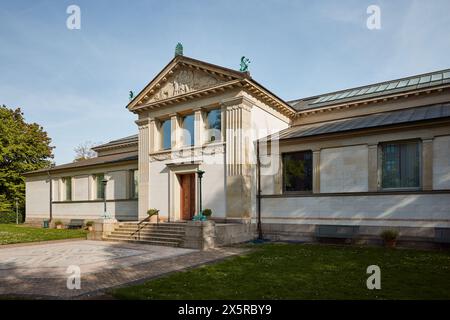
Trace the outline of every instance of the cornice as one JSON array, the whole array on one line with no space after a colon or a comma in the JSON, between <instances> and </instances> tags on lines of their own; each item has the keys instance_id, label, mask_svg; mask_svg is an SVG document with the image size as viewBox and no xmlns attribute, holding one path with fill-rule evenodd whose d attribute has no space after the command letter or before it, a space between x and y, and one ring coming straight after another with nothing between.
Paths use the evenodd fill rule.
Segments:
<instances>
[{"instance_id":1,"label":"cornice","mask_svg":"<svg viewBox=\"0 0 450 320\"><path fill-rule=\"evenodd\" d=\"M450 119L432 119L434 120L418 121L420 122L410 123L396 124L392 125L377 127L358 129L349 131L341 132L335 132L318 135L314 136L300 137L296 137L281 139L278 140L280 144L294 144L325 140L334 139L348 138L355 137L360 137L364 135L375 135L387 133L403 132L407 130L415 130L429 128L434 128L438 126L445 126L450 124ZM271 143L270 139L265 143L269 144ZM429 139L430 137L425 138Z\"/></svg>"},{"instance_id":2,"label":"cornice","mask_svg":"<svg viewBox=\"0 0 450 320\"><path fill-rule=\"evenodd\" d=\"M297 112L297 111L290 106L284 101L277 97L273 94L267 90L250 79L244 79L242 81L244 89L250 94L264 102L268 105L280 111L281 113L289 118L294 118Z\"/></svg>"},{"instance_id":3,"label":"cornice","mask_svg":"<svg viewBox=\"0 0 450 320\"><path fill-rule=\"evenodd\" d=\"M215 86L199 90L194 91L180 95L175 96L167 99L153 102L146 104L142 104L130 110L134 113L138 114L145 111L156 109L167 106L170 106L179 103L196 100L212 95L222 93L228 90L242 87L241 80L234 80Z\"/></svg>"},{"instance_id":4,"label":"cornice","mask_svg":"<svg viewBox=\"0 0 450 320\"><path fill-rule=\"evenodd\" d=\"M194 158L213 155L223 153L225 152L225 144L226 143L222 142L207 144L200 146L186 147L168 150L153 152L149 154L151 162L158 161L162 161L178 159Z\"/></svg>"}]
</instances>

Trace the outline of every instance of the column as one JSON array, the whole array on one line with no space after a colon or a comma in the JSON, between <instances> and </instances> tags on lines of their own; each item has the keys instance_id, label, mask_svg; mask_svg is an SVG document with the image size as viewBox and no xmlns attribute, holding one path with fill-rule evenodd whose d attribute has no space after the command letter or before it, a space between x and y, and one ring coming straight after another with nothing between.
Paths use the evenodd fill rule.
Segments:
<instances>
[{"instance_id":1,"label":"column","mask_svg":"<svg viewBox=\"0 0 450 320\"><path fill-rule=\"evenodd\" d=\"M428 139L423 139L422 142L422 190L432 190L433 186L433 138Z\"/></svg>"},{"instance_id":2,"label":"column","mask_svg":"<svg viewBox=\"0 0 450 320\"><path fill-rule=\"evenodd\" d=\"M372 145L368 145L368 191L371 192L377 192L378 190L378 145L376 144L370 144Z\"/></svg>"},{"instance_id":3,"label":"column","mask_svg":"<svg viewBox=\"0 0 450 320\"><path fill-rule=\"evenodd\" d=\"M314 150L313 153L313 193L320 193L320 149L318 150Z\"/></svg>"},{"instance_id":4,"label":"column","mask_svg":"<svg viewBox=\"0 0 450 320\"><path fill-rule=\"evenodd\" d=\"M226 129L227 125L226 118L226 111L227 107L226 104L222 104L220 109L221 111L221 141L224 142L226 141Z\"/></svg>"},{"instance_id":5,"label":"column","mask_svg":"<svg viewBox=\"0 0 450 320\"><path fill-rule=\"evenodd\" d=\"M171 119L171 145L172 149L176 149L177 147L182 145L181 138L181 130L180 123L182 120L180 116L175 113L170 115Z\"/></svg>"},{"instance_id":6,"label":"column","mask_svg":"<svg viewBox=\"0 0 450 320\"><path fill-rule=\"evenodd\" d=\"M150 207L149 184L150 166L149 168L150 136L150 118L144 118L136 121L139 130L138 137L138 159L139 181L138 191L139 195L138 202L138 219L141 220L147 217L147 211Z\"/></svg>"},{"instance_id":7,"label":"column","mask_svg":"<svg viewBox=\"0 0 450 320\"><path fill-rule=\"evenodd\" d=\"M194 110L195 125L194 132L195 135L194 144L197 148L198 147L202 146L205 140L204 133L205 135L205 118L206 114L202 108L199 108Z\"/></svg>"},{"instance_id":8,"label":"column","mask_svg":"<svg viewBox=\"0 0 450 320\"><path fill-rule=\"evenodd\" d=\"M161 148L161 141L159 129L159 125L157 120L151 117L150 121L150 125L149 130L150 130L149 134L150 142L150 153L152 153L160 150Z\"/></svg>"}]
</instances>

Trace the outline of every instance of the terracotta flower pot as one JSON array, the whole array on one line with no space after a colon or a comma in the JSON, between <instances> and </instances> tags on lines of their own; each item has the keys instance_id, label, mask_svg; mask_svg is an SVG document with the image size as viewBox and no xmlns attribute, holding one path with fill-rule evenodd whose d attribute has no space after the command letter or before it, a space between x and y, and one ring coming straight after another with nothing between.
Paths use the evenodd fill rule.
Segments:
<instances>
[{"instance_id":1,"label":"terracotta flower pot","mask_svg":"<svg viewBox=\"0 0 450 320\"><path fill-rule=\"evenodd\" d=\"M93 227L92 226L88 226L88 231L91 231L89 232L93 231Z\"/></svg>"},{"instance_id":2,"label":"terracotta flower pot","mask_svg":"<svg viewBox=\"0 0 450 320\"><path fill-rule=\"evenodd\" d=\"M57 225L56 228L58 229L62 229L63 226L61 225Z\"/></svg>"},{"instance_id":3,"label":"terracotta flower pot","mask_svg":"<svg viewBox=\"0 0 450 320\"><path fill-rule=\"evenodd\" d=\"M390 248L395 248L396 246L397 240L385 240L385 247Z\"/></svg>"}]
</instances>

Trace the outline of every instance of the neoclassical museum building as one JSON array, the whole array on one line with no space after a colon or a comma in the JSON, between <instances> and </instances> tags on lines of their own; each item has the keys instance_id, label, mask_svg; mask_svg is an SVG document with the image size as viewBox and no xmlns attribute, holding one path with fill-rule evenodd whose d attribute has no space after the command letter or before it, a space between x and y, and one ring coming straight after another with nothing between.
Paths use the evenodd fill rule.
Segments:
<instances>
[{"instance_id":1,"label":"neoclassical museum building","mask_svg":"<svg viewBox=\"0 0 450 320\"><path fill-rule=\"evenodd\" d=\"M94 220L106 217L122 222L137 222L145 219L149 208L159 209L160 221L179 225L184 221L190 221L204 208L212 209L211 221L218 225L238 226L229 233L237 239L250 239L258 235L258 222L265 238L285 240L311 240L320 236L375 239L383 229L394 228L400 232L400 239L418 242L446 242L450 236L450 69L427 73L289 101L284 100L252 78L245 65L238 71L190 58L179 52L125 107L136 115L137 135L122 138L94 147L98 157L26 173L26 218L28 223L42 223L42 219L69 221L73 219Z\"/></svg>"}]
</instances>

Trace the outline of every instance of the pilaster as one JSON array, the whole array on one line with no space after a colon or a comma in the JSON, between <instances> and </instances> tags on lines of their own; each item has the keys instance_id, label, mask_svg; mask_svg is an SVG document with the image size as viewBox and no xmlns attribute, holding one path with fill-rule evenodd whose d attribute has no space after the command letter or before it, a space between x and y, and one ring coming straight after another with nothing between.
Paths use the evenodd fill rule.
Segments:
<instances>
[{"instance_id":1,"label":"pilaster","mask_svg":"<svg viewBox=\"0 0 450 320\"><path fill-rule=\"evenodd\" d=\"M252 145L251 136L251 106L245 98L241 97L222 102L222 109L225 113L225 129L226 155L225 154L226 164L227 200L227 206L226 210L227 214L227 218L251 218L251 197L252 189L251 172L252 166L250 154Z\"/></svg>"},{"instance_id":2,"label":"pilaster","mask_svg":"<svg viewBox=\"0 0 450 320\"><path fill-rule=\"evenodd\" d=\"M432 190L433 186L433 139L431 138L422 140L422 186L423 190Z\"/></svg>"},{"instance_id":3,"label":"pilaster","mask_svg":"<svg viewBox=\"0 0 450 320\"><path fill-rule=\"evenodd\" d=\"M150 207L149 186L149 179L150 175L149 168L150 160L149 162L150 144L151 139L150 136L150 126L151 122L149 118L144 118L146 119L141 119L136 122L138 126L139 133L138 134L138 159L139 181L138 189L139 189L138 209L138 213L139 221L147 217L147 211Z\"/></svg>"},{"instance_id":4,"label":"pilaster","mask_svg":"<svg viewBox=\"0 0 450 320\"><path fill-rule=\"evenodd\" d=\"M371 192L376 192L378 189L378 145L376 144L370 144L372 145L368 145L368 191Z\"/></svg>"},{"instance_id":5,"label":"pilaster","mask_svg":"<svg viewBox=\"0 0 450 320\"><path fill-rule=\"evenodd\" d=\"M313 186L313 193L320 193L320 150L314 150L313 153L313 160L312 158L313 164L313 182L312 180Z\"/></svg>"}]
</instances>

